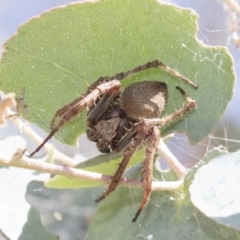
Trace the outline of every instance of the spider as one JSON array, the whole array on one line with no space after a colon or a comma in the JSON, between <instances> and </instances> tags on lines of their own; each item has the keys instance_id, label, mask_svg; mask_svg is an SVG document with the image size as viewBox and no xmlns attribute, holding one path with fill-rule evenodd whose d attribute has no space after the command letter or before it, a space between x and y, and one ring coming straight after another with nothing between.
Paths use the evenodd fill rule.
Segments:
<instances>
[{"instance_id":1,"label":"spider","mask_svg":"<svg viewBox=\"0 0 240 240\"><path fill-rule=\"evenodd\" d=\"M143 144L147 145L142 168L142 181L144 192L143 198L139 208L132 221L135 222L148 201L152 190L153 170L153 162L154 154L160 138L160 128L185 114L189 111L195 109L196 105L195 101L188 97L182 88L176 87L185 99L185 103L182 108L167 116L159 119L159 117L164 109L168 98L168 89L166 83L155 81L148 81L136 82L130 85L121 93L120 90L121 85L120 81L129 76L150 68L160 67L172 75L196 88L198 87L188 79L158 60L155 60L128 71L117 74L111 77L101 77L89 87L85 94L81 96L68 105L58 110L55 114L51 122L52 130L42 143L29 157L33 156L64 124L70 120L85 108L89 108L87 116L86 124L88 128L87 133L88 139L95 142L100 152L104 153L115 152L119 152L123 153L123 158L107 189L95 202L99 202L116 189L125 170L131 158L136 150ZM58 117L60 119L56 125L55 123Z\"/></svg>"}]
</instances>

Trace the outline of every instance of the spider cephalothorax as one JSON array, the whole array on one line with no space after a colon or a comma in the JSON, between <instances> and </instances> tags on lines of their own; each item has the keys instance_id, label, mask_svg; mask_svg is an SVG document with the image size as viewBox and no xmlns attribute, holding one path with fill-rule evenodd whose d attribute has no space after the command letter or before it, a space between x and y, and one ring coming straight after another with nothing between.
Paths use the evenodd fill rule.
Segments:
<instances>
[{"instance_id":1,"label":"spider cephalothorax","mask_svg":"<svg viewBox=\"0 0 240 240\"><path fill-rule=\"evenodd\" d=\"M90 86L86 93L81 96L68 105L57 111L52 120L51 126L54 126L56 119L61 118L44 141L30 156L36 153L55 133L62 125L70 120L86 107L90 109L87 117L86 124L88 128L87 135L90 140L96 142L98 149L105 154L111 151L123 153L123 158L107 189L95 202L99 202L115 190L132 156L139 146L143 144L147 145L146 151L143 163L142 181L144 192L144 196L139 208L132 221L136 221L142 210L148 202L152 190L153 168L153 157L159 141L160 136L160 132L159 128L181 116L196 107L195 101L186 95L183 89L176 87L185 98L185 106L166 117L160 118L159 117L164 109L168 96L168 89L165 83L157 81L147 81L137 82L130 85L121 93L120 90L121 85L120 81L128 76L149 68L159 67L189 84L195 88L197 88L190 80L168 67L160 61L156 60L128 71L117 74L111 77L100 78Z\"/></svg>"}]
</instances>

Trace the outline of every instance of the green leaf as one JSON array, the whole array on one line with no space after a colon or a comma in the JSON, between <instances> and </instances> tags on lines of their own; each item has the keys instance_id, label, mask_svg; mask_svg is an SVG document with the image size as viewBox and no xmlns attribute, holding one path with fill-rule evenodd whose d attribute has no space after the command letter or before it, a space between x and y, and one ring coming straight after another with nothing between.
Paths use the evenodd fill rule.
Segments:
<instances>
[{"instance_id":1,"label":"green leaf","mask_svg":"<svg viewBox=\"0 0 240 240\"><path fill-rule=\"evenodd\" d=\"M176 84L183 87L189 96L196 100L197 108L188 117L168 126L162 131L162 135L177 131L186 132L191 143L195 144L210 132L223 113L232 97L235 78L233 71L233 62L226 48L205 46L197 40L197 15L192 11L161 3L156 0L103 0L94 3L86 2L82 4L77 3L49 11L21 26L18 31L4 46L6 50L0 66L1 89L6 92L15 92L19 97L24 87L25 89L24 101L27 106L27 119L48 131L51 119L56 111L73 100L86 91L87 87L101 76L111 76L157 59L163 62L168 66L175 69L198 85L200 89L196 90L160 69L147 70L127 79L122 82L124 87L133 82L143 80L153 80L167 82L169 90L169 99L164 114L166 115L183 106L183 98L175 88ZM75 144L77 136L85 131L86 112L83 113L66 125L58 132L58 139L65 143Z\"/></svg>"},{"instance_id":2,"label":"green leaf","mask_svg":"<svg viewBox=\"0 0 240 240\"><path fill-rule=\"evenodd\" d=\"M222 154L216 157L212 160L206 165L200 168L195 175L193 182L189 189L191 197L191 200L196 207L203 213L208 217L216 221L225 225L230 226L239 230L240 228L240 206L239 202L240 196L239 186L240 180L240 151L233 153L228 153Z\"/></svg>"},{"instance_id":3,"label":"green leaf","mask_svg":"<svg viewBox=\"0 0 240 240\"><path fill-rule=\"evenodd\" d=\"M96 239L107 239L111 238L112 240L123 239L176 239L182 240L189 239L219 240L236 239L240 239L239 233L233 229L219 224L206 217L194 207L187 196L183 196L179 193L163 192L156 192L152 193L151 198L146 208L144 209L136 223L132 223L131 221L139 206L143 196L143 190L120 187L104 200L100 206L89 228L85 240ZM133 179L138 172L137 170L134 175L133 171L130 177Z\"/></svg>"},{"instance_id":4,"label":"green leaf","mask_svg":"<svg viewBox=\"0 0 240 240\"><path fill-rule=\"evenodd\" d=\"M94 202L94 198L99 190L98 188L89 188L74 190L62 190L45 188L43 183L38 181L33 181L28 184L26 191L26 200L31 206L39 211L42 219L44 227L46 227L48 231L60 236L60 239L83 239L86 233L89 222L92 218L98 205ZM46 240L43 237L42 240Z\"/></svg>"},{"instance_id":5,"label":"green leaf","mask_svg":"<svg viewBox=\"0 0 240 240\"><path fill-rule=\"evenodd\" d=\"M38 212L38 211L33 208L30 208L27 221L23 227L23 230L21 234L18 239L21 240L33 240L31 239L39 240L43 240L41 239L48 240L55 240L59 239L58 236L55 236L46 231L41 222L40 216Z\"/></svg>"}]
</instances>

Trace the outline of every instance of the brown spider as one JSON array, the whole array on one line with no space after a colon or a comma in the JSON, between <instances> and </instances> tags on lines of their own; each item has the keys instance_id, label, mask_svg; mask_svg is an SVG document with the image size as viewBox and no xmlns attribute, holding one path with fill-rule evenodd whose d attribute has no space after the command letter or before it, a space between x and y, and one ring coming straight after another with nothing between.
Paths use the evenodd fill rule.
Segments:
<instances>
[{"instance_id":1,"label":"brown spider","mask_svg":"<svg viewBox=\"0 0 240 240\"><path fill-rule=\"evenodd\" d=\"M51 125L53 127L57 118L61 118L43 142L30 156L33 156L63 125L85 108L89 107L86 124L88 128L87 132L87 136L90 140L95 142L99 150L104 153L115 152L123 152L123 158L107 189L96 201L97 202L102 200L113 191L115 190L132 156L139 146L145 143L147 147L143 163L142 172L142 181L144 192L144 196L139 208L132 221L135 222L148 201L152 190L153 170L153 163L154 153L158 145L160 134L159 128L181 116L196 107L196 102L186 95L183 89L176 87L184 97L186 102L184 106L167 117L158 118L164 109L168 96L168 89L165 83L157 81L147 81L137 82L130 85L120 94L120 81L128 76L149 68L160 67L172 75L196 88L198 87L188 79L159 61L155 60L146 64L133 69L129 71L123 72L111 77L100 78L89 87L85 94L81 96L68 105L57 111L52 120Z\"/></svg>"}]
</instances>

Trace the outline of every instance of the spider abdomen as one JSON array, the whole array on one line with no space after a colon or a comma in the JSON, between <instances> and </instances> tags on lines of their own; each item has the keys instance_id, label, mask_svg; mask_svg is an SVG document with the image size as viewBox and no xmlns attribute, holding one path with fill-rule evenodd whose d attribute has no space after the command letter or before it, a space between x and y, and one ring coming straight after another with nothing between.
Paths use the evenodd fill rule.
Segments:
<instances>
[{"instance_id":1,"label":"spider abdomen","mask_svg":"<svg viewBox=\"0 0 240 240\"><path fill-rule=\"evenodd\" d=\"M135 120L140 120L146 118L156 118L160 115L164 108L167 101L168 93L167 86L165 83L156 81L144 81L142 82L137 82L130 85L124 90L120 99L120 106L125 112L127 116Z\"/></svg>"}]
</instances>

